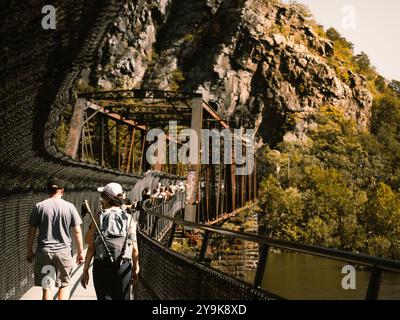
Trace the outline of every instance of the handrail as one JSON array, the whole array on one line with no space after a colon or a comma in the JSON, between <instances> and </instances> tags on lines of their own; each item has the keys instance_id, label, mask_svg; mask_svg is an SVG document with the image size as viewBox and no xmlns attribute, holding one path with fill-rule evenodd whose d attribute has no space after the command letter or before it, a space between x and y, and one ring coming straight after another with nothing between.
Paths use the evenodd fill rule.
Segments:
<instances>
[{"instance_id":1,"label":"handrail","mask_svg":"<svg viewBox=\"0 0 400 320\"><path fill-rule=\"evenodd\" d=\"M172 198L167 200L163 199L149 199L143 203L143 209L147 210L146 206L156 200L157 204L153 205L152 208L161 209L159 214L163 217L168 216L182 209L184 206L185 193L179 192L172 197ZM166 231L169 227L170 222L166 221L165 222L161 222L159 227L159 222L160 218L154 215L155 220L148 219L146 224L151 237L158 239L161 234ZM180 204L179 208L176 207L175 204Z\"/></svg>"},{"instance_id":2,"label":"handrail","mask_svg":"<svg viewBox=\"0 0 400 320\"><path fill-rule=\"evenodd\" d=\"M164 201L160 204L149 206L151 199L144 202L143 207L146 213L152 216L153 230L157 227L159 221L162 219L172 222L172 230L168 240L168 247L169 249L173 241L176 228L176 224L188 227L192 229L199 229L204 231L203 239L200 253L196 259L200 264L204 259L211 232L230 237L252 242L258 243L260 246L259 260L253 284L253 287L257 289L261 286L267 262L269 252L271 247L279 249L303 253L333 260L343 261L363 266L367 266L371 268L368 286L365 298L367 300L378 300L383 271L400 273L400 261L371 256L334 249L317 246L313 246L289 241L269 239L256 235L243 232L224 229L220 227L187 221L182 220L158 213L159 209L164 213L163 206L168 205L172 202L176 201L176 195L172 199ZM152 231L150 238L154 236Z\"/></svg>"},{"instance_id":3,"label":"handrail","mask_svg":"<svg viewBox=\"0 0 400 320\"><path fill-rule=\"evenodd\" d=\"M252 286L252 285L220 271L214 268L206 266L200 261L189 257L181 253L171 250L169 246L162 245L156 240L152 238L147 234L140 232L142 236L146 237L148 242L158 246L162 250L172 256L178 258L186 263L198 268L202 270L205 270L209 273L224 277L228 281L231 283L237 283L241 286L252 290L258 297L252 297L257 300L259 295L266 296L270 299L283 300L288 300L283 297L268 291L267 290ZM140 277L146 277L140 274L139 274Z\"/></svg>"},{"instance_id":4,"label":"handrail","mask_svg":"<svg viewBox=\"0 0 400 320\"><path fill-rule=\"evenodd\" d=\"M143 207L146 212L159 218L168 220L176 224L216 233L226 236L237 238L242 240L254 242L283 250L288 250L300 252L321 257L334 259L372 267L376 267L383 270L393 272L400 272L400 261L376 257L335 249L317 246L313 246L299 243L282 240L275 240L266 238L256 235L238 231L227 230L223 228L200 223L196 223L166 216L150 211L162 206L163 204L159 204L152 207L146 207L146 200Z\"/></svg>"}]
</instances>

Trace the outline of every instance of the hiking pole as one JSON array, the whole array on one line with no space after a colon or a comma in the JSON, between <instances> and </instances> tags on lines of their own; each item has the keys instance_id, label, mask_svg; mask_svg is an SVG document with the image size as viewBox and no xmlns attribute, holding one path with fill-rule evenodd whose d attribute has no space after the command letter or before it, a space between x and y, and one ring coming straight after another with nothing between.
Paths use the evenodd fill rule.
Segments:
<instances>
[{"instance_id":1,"label":"hiking pole","mask_svg":"<svg viewBox=\"0 0 400 320\"><path fill-rule=\"evenodd\" d=\"M105 248L109 257L110 260L113 264L114 260L114 259L107 245L103 235L100 230L92 213L87 200L86 199L84 203L87 211L90 215L92 219L96 229Z\"/></svg>"}]
</instances>

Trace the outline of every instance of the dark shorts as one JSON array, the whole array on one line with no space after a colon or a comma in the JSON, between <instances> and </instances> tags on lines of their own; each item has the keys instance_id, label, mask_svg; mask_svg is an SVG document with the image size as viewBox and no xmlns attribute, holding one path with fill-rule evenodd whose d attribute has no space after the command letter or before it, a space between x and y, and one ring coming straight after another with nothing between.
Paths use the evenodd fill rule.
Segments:
<instances>
[{"instance_id":1,"label":"dark shorts","mask_svg":"<svg viewBox=\"0 0 400 320\"><path fill-rule=\"evenodd\" d=\"M64 287L68 286L73 268L73 259L70 251L65 251L61 252L37 252L36 254L34 266L34 282L35 286L40 286L44 288L59 287Z\"/></svg>"},{"instance_id":2,"label":"dark shorts","mask_svg":"<svg viewBox=\"0 0 400 320\"><path fill-rule=\"evenodd\" d=\"M126 261L121 265L114 263L113 264L105 260L94 259L93 268L93 277L94 285L98 301L99 300L130 300L131 280L132 265L130 261Z\"/></svg>"}]
</instances>

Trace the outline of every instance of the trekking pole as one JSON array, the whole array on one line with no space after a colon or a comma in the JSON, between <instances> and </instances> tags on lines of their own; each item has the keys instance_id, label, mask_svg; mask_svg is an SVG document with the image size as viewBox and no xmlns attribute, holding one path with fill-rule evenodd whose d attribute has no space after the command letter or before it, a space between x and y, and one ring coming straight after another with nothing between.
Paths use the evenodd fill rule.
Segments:
<instances>
[{"instance_id":1,"label":"trekking pole","mask_svg":"<svg viewBox=\"0 0 400 320\"><path fill-rule=\"evenodd\" d=\"M114 260L114 259L107 245L103 235L100 230L92 213L87 200L85 200L84 204L85 204L87 211L90 215L92 219L96 229L105 248L109 257L110 260L113 264Z\"/></svg>"}]
</instances>

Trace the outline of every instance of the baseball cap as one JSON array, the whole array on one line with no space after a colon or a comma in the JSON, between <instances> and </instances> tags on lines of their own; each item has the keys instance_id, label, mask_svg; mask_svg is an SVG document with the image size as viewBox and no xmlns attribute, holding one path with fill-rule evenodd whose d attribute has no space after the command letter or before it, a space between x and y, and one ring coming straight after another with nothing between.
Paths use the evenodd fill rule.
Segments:
<instances>
[{"instance_id":1,"label":"baseball cap","mask_svg":"<svg viewBox=\"0 0 400 320\"><path fill-rule=\"evenodd\" d=\"M50 179L49 179L47 183L47 189L49 190L53 190L64 189L65 187L65 185L63 181L58 178L54 177Z\"/></svg>"},{"instance_id":2,"label":"baseball cap","mask_svg":"<svg viewBox=\"0 0 400 320\"><path fill-rule=\"evenodd\" d=\"M110 195L114 197L121 197L123 194L123 190L121 185L117 183L110 183L106 185L107 186L97 188L97 191L101 192L105 192Z\"/></svg>"}]
</instances>

